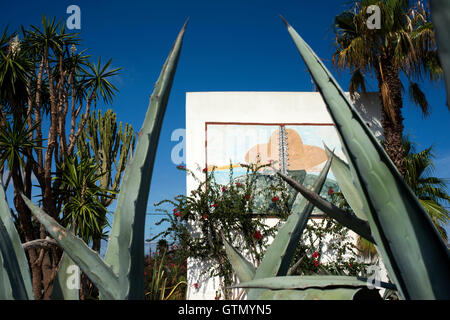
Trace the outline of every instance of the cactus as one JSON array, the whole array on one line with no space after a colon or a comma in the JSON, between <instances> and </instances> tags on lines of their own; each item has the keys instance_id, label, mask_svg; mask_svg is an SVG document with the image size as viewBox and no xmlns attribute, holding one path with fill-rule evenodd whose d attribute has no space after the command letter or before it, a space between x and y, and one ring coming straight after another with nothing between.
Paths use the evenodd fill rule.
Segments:
<instances>
[{"instance_id":1,"label":"cactus","mask_svg":"<svg viewBox=\"0 0 450 320\"><path fill-rule=\"evenodd\" d=\"M57 241L64 251L81 269L98 288L102 299L144 299L144 247L144 230L146 209L156 151L163 120L181 49L183 38L187 22L181 30L169 55L163 67L150 100L149 106L133 157L125 169L117 204L107 250L104 260L81 240L62 227L52 218L23 195L22 196L34 215L52 237Z\"/></svg>"},{"instance_id":2,"label":"cactus","mask_svg":"<svg viewBox=\"0 0 450 320\"><path fill-rule=\"evenodd\" d=\"M85 128L77 141L77 147L81 157L94 158L95 163L99 165L99 173L103 176L100 180L100 187L115 192L119 191L119 182L129 156L133 151L135 143L135 137L132 125L119 123L119 129L116 120L117 117L113 110L109 109L103 114L100 110L88 117ZM101 197L100 201L104 207L108 207L114 199L110 197ZM115 163L115 174L113 178L112 174L112 164Z\"/></svg>"}]
</instances>

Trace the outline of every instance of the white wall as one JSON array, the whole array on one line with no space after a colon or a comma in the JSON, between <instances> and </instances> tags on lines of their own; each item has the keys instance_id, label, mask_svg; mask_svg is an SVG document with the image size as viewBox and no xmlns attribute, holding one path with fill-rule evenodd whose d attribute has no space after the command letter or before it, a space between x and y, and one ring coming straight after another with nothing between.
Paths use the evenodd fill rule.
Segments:
<instances>
[{"instance_id":1,"label":"white wall","mask_svg":"<svg viewBox=\"0 0 450 320\"><path fill-rule=\"evenodd\" d=\"M187 92L186 97L186 168L194 171L205 166L205 122L275 123L328 123L332 124L332 120L321 97L318 92ZM216 290L218 286L218 279L209 279L199 267L203 262L190 260L188 262L188 299L214 299ZM355 105L358 110L377 138L381 137L380 112L377 93L367 93L357 98ZM187 195L196 188L196 181L191 177L187 175ZM200 284L198 290L193 287L194 283Z\"/></svg>"}]
</instances>

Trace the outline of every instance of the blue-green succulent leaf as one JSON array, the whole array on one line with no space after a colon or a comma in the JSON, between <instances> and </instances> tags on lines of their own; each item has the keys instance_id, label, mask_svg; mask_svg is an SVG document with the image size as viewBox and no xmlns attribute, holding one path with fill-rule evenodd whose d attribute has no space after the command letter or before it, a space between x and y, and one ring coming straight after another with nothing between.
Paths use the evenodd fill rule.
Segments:
<instances>
[{"instance_id":1,"label":"blue-green succulent leaf","mask_svg":"<svg viewBox=\"0 0 450 320\"><path fill-rule=\"evenodd\" d=\"M5 237L7 237L12 247L7 250L12 249L11 254L14 254L18 265L11 271L15 273L14 277L21 283L17 284L13 282L11 284L13 290L21 288L24 286L25 293L20 293L22 299L34 300L34 297L28 261L19 236L12 219L9 207L7 203L5 193L2 185L0 183L0 221L3 223L6 233ZM6 257L3 257L3 262L6 263Z\"/></svg>"},{"instance_id":2,"label":"blue-green succulent leaf","mask_svg":"<svg viewBox=\"0 0 450 320\"><path fill-rule=\"evenodd\" d=\"M121 299L144 299L144 236L145 220L148 198L152 176L154 161L156 153L161 129L182 46L182 42L186 26L186 23L181 30L165 63L150 99L150 103L145 117L143 126L138 135L138 142L133 156L126 167L119 194L109 241L107 251L105 255L105 262L112 267L114 271L119 277Z\"/></svg>"},{"instance_id":3,"label":"blue-green succulent leaf","mask_svg":"<svg viewBox=\"0 0 450 320\"><path fill-rule=\"evenodd\" d=\"M111 269L102 259L97 252L93 251L84 241L77 237L71 232L59 225L54 219L33 203L26 197L22 195L22 197L32 213L44 227L48 233L52 236L63 249L66 254L77 264L90 280L95 284L99 291L105 299L111 300L120 298L119 293L119 283L118 278Z\"/></svg>"},{"instance_id":4,"label":"blue-green succulent leaf","mask_svg":"<svg viewBox=\"0 0 450 320\"><path fill-rule=\"evenodd\" d=\"M429 217L394 165L333 77L319 58L291 26L286 21L287 29L311 74L335 124L342 144L348 156L349 165L357 175L358 180L370 209L366 212L371 231L382 259L388 270L390 276L404 299L450 299L450 260L449 251Z\"/></svg>"},{"instance_id":5,"label":"blue-green succulent leaf","mask_svg":"<svg viewBox=\"0 0 450 320\"><path fill-rule=\"evenodd\" d=\"M222 239L224 244L226 253L230 263L235 271L237 276L241 282L249 281L253 279L255 274L255 268L252 263L251 263L246 259L242 256L242 254L237 251L222 235Z\"/></svg>"}]
</instances>

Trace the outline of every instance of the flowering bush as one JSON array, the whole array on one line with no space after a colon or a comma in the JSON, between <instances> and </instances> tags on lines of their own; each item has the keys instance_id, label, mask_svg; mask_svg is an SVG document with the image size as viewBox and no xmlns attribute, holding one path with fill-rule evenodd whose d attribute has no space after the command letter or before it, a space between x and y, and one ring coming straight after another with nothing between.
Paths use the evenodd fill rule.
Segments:
<instances>
[{"instance_id":1,"label":"flowering bush","mask_svg":"<svg viewBox=\"0 0 450 320\"><path fill-rule=\"evenodd\" d=\"M169 222L171 227L154 237L170 237L179 244L186 255L200 260L215 262L209 266L209 276L218 276L221 281L221 288L218 296L228 299L236 298L228 287L234 284L236 279L227 258L220 235L222 233L229 242L241 252L255 265L259 265L267 247L269 238L275 236L279 226L288 217L295 199L296 193L275 175L262 175L261 171L268 165L252 164L254 165L241 165L247 169L245 176L233 178L233 169L231 165L227 186L216 182L215 171L200 170L206 175L203 181L197 178L194 173L184 168L178 168L195 177L199 186L188 195L180 195L171 200L160 201L157 206L168 204L175 208L172 213L167 209L159 209L168 215L158 223ZM355 246L348 236L348 229L328 218L310 222L306 228L296 253L290 274L347 274L355 275L364 270L365 266L357 263ZM321 194L330 200L334 200L334 188L324 188ZM263 218L268 216L278 218L279 223L272 227L267 226ZM332 261L325 261L322 255L325 246L334 253ZM197 279L192 289L198 290L201 279ZM310 183L314 181L308 178Z\"/></svg>"},{"instance_id":2,"label":"flowering bush","mask_svg":"<svg viewBox=\"0 0 450 320\"><path fill-rule=\"evenodd\" d=\"M246 174L233 179L233 169L230 165L230 175L227 185L219 184L215 178L215 171L208 172L204 181L199 180L194 173L184 168L178 168L193 176L199 183L198 187L189 196L179 195L173 200L165 200L155 205L169 204L176 208L170 215L169 210L160 209L167 213L167 218L162 219L158 224L164 221L170 223L170 228L153 238L160 236L166 237L170 236L180 244L190 257L215 262L208 271L211 276L219 276L222 280L222 296L227 299L231 298L231 291L224 289L234 283L232 268L228 261L220 234L221 232L229 242L247 253L253 263L259 264L268 242L269 237L274 235L278 225L271 227L266 225L261 217L277 217L283 222L290 210L289 203L290 196L283 182L277 176L263 176L259 173L268 165L242 165L246 170ZM187 230L192 227L199 233L195 236ZM264 179L264 187L261 187L261 179Z\"/></svg>"}]
</instances>

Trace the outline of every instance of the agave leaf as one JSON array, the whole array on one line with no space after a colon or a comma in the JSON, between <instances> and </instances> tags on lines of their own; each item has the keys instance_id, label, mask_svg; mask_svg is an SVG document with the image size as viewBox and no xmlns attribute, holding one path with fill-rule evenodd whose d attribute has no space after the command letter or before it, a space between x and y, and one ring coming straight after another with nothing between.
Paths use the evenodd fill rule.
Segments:
<instances>
[{"instance_id":1,"label":"agave leaf","mask_svg":"<svg viewBox=\"0 0 450 320\"><path fill-rule=\"evenodd\" d=\"M221 235L222 239L225 246L225 250L230 263L232 266L238 277L241 282L245 282L249 281L253 279L255 274L255 268L252 263L251 263L246 259L228 242L222 234Z\"/></svg>"},{"instance_id":2,"label":"agave leaf","mask_svg":"<svg viewBox=\"0 0 450 320\"><path fill-rule=\"evenodd\" d=\"M4 266L1 251L0 254L0 300L12 300L14 299L8 275Z\"/></svg>"},{"instance_id":3,"label":"agave leaf","mask_svg":"<svg viewBox=\"0 0 450 320\"><path fill-rule=\"evenodd\" d=\"M111 269L102 259L98 254L86 245L86 243L58 224L54 219L33 203L26 197L23 194L22 197L32 213L44 227L49 234L53 237L64 250L65 253L77 264L90 280L94 283L101 293L104 298L109 299L118 299L119 287L119 282L117 277Z\"/></svg>"},{"instance_id":4,"label":"agave leaf","mask_svg":"<svg viewBox=\"0 0 450 320\"><path fill-rule=\"evenodd\" d=\"M144 299L144 236L145 218L155 156L163 120L181 49L184 34L187 22L181 30L167 59L154 89L143 125L133 157L127 166L125 170L120 192L118 197L116 209L105 258L105 262L113 267L114 272L118 274L120 283L121 299Z\"/></svg>"},{"instance_id":5,"label":"agave leaf","mask_svg":"<svg viewBox=\"0 0 450 320\"><path fill-rule=\"evenodd\" d=\"M434 26L436 42L437 43L439 59L443 69L445 78L447 93L447 106L450 110L450 42L450 38L448 32L450 25L450 2L447 0L434 0L430 2L431 15Z\"/></svg>"},{"instance_id":6,"label":"agave leaf","mask_svg":"<svg viewBox=\"0 0 450 320\"><path fill-rule=\"evenodd\" d=\"M314 207L312 203L303 198L298 207L298 211L293 211L286 221L280 228L271 244L267 249L261 262L255 274L255 279L271 277L276 275L283 276L287 274L301 236ZM332 160L329 159L316 180L312 188L314 192L320 193L330 168ZM264 290L250 290L248 294L248 299L256 299Z\"/></svg>"},{"instance_id":7,"label":"agave leaf","mask_svg":"<svg viewBox=\"0 0 450 320\"><path fill-rule=\"evenodd\" d=\"M339 134L343 146L349 156L349 164L357 174L357 178L368 203L370 211L366 212L372 234L377 244L377 248L388 271L391 278L396 285L402 297L406 299L450 299L450 256L447 248L431 220L382 147L378 142L335 80L321 61L292 27L286 22L288 31L302 56L323 98Z\"/></svg>"},{"instance_id":8,"label":"agave leaf","mask_svg":"<svg viewBox=\"0 0 450 320\"><path fill-rule=\"evenodd\" d=\"M6 234L3 236L7 237L11 246L8 250L13 250L9 253L14 254L17 264L11 272L15 272L14 278L21 282L20 284L13 281L13 277L9 279L13 290L14 291L17 286L17 290L21 290L24 286L25 293L14 293L15 295L20 294L21 299L34 300L30 271L29 270L28 261L19 236L11 216L4 192L3 186L0 183L0 221L4 226ZM7 264L7 257L3 256L3 262Z\"/></svg>"},{"instance_id":9,"label":"agave leaf","mask_svg":"<svg viewBox=\"0 0 450 320\"><path fill-rule=\"evenodd\" d=\"M369 283L368 279L364 278L349 276L327 276L321 275L319 276L292 276L272 277L260 279L255 279L251 281L237 284L232 288L263 288L273 290L300 290L312 288L343 287L367 287ZM396 289L395 285L389 283L379 282L381 288Z\"/></svg>"},{"instance_id":10,"label":"agave leaf","mask_svg":"<svg viewBox=\"0 0 450 320\"><path fill-rule=\"evenodd\" d=\"M317 289L295 290L265 290L261 295L259 299L262 300L352 300L354 296L361 288L334 288L332 289Z\"/></svg>"},{"instance_id":11,"label":"agave leaf","mask_svg":"<svg viewBox=\"0 0 450 320\"><path fill-rule=\"evenodd\" d=\"M70 269L72 266L76 266L75 262L65 253L63 253L59 266L57 274L53 284L53 289L51 297L52 300L79 300L79 289L73 288L69 288L68 283L71 279L68 277L73 276Z\"/></svg>"},{"instance_id":12,"label":"agave leaf","mask_svg":"<svg viewBox=\"0 0 450 320\"><path fill-rule=\"evenodd\" d=\"M278 256L281 252L285 253L281 257L281 262L275 262L274 271L278 269L276 276L285 276L288 272L300 240L301 236L314 208L314 204L308 201L305 207L302 211L293 211L287 220L280 229L271 245L268 249L264 257L265 259L270 249L273 254L278 251ZM324 167L319 175L316 179L312 189L312 191L318 194L320 193L325 182L332 163L332 159L328 159ZM267 260L271 260L270 255Z\"/></svg>"},{"instance_id":13,"label":"agave leaf","mask_svg":"<svg viewBox=\"0 0 450 320\"><path fill-rule=\"evenodd\" d=\"M2 255L4 268L8 276L11 286L12 291L12 295L15 300L28 300L28 296L23 279L19 270L20 270L19 263L15 254L13 246L8 234L7 230L1 219L0 221L0 251Z\"/></svg>"},{"instance_id":14,"label":"agave leaf","mask_svg":"<svg viewBox=\"0 0 450 320\"><path fill-rule=\"evenodd\" d=\"M374 243L375 241L373 238L367 221L360 219L353 214L345 211L324 199L317 194L313 192L289 177L285 175L280 172L277 172L285 181L312 203L319 209L332 218L346 227L370 241Z\"/></svg>"},{"instance_id":15,"label":"agave leaf","mask_svg":"<svg viewBox=\"0 0 450 320\"><path fill-rule=\"evenodd\" d=\"M367 221L367 216L365 212L368 207L367 202L365 198L355 185L350 168L346 163L330 150L325 146L326 151L328 156L333 158L333 163L331 169L333 173L336 178L339 188L350 206L353 210L358 218Z\"/></svg>"}]
</instances>

